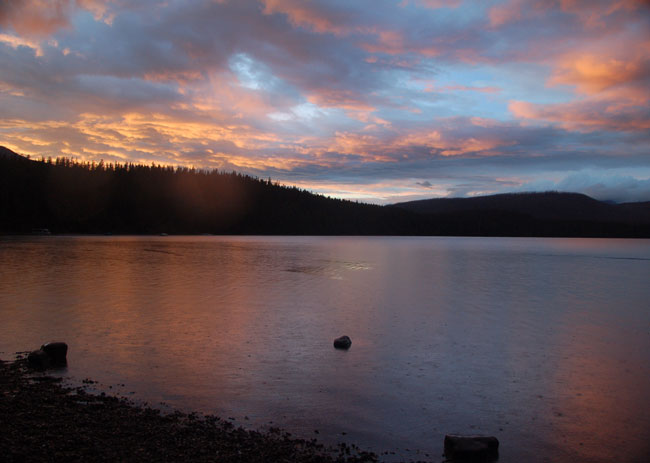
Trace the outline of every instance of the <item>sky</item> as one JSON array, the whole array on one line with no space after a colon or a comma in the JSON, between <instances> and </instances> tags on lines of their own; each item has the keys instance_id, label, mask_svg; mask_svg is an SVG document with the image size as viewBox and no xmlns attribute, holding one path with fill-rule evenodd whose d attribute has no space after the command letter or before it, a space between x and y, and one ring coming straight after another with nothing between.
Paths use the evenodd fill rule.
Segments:
<instances>
[{"instance_id":1,"label":"sky","mask_svg":"<svg viewBox=\"0 0 650 463\"><path fill-rule=\"evenodd\" d=\"M522 191L579 191L601 200L626 201L650 200L650 0L251 0L0 0L0 144L30 157L68 157L88 161L152 163L233 170L339 198L382 204L431 197L458 197Z\"/></svg>"}]
</instances>

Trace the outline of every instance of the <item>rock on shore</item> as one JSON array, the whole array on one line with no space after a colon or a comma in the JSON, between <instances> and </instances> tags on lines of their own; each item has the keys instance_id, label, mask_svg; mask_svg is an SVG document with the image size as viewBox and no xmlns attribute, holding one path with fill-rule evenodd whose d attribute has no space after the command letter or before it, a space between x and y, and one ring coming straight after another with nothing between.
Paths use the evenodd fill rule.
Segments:
<instances>
[{"instance_id":1,"label":"rock on shore","mask_svg":"<svg viewBox=\"0 0 650 463\"><path fill-rule=\"evenodd\" d=\"M50 343L43 344L40 349L30 353L27 358L28 362L32 367L43 370L48 368L65 366L67 363L67 355L68 347L66 343L62 342L48 342Z\"/></svg>"},{"instance_id":2,"label":"rock on shore","mask_svg":"<svg viewBox=\"0 0 650 463\"><path fill-rule=\"evenodd\" d=\"M496 437L490 436L478 436L474 435L470 436L462 435L446 435L444 441L444 446L445 456L452 461L457 462L463 462L467 461L476 462L490 462L495 461L498 457L499 442Z\"/></svg>"},{"instance_id":3,"label":"rock on shore","mask_svg":"<svg viewBox=\"0 0 650 463\"><path fill-rule=\"evenodd\" d=\"M67 362L67 357L68 345L64 342L49 342L41 346L41 350L45 352L50 358L54 366L55 365L65 365Z\"/></svg>"}]
</instances>

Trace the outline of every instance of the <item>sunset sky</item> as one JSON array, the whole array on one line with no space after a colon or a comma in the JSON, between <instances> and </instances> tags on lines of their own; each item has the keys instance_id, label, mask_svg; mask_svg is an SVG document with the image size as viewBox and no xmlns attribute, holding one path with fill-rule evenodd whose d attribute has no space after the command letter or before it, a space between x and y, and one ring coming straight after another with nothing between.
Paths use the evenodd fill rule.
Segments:
<instances>
[{"instance_id":1,"label":"sunset sky","mask_svg":"<svg viewBox=\"0 0 650 463\"><path fill-rule=\"evenodd\" d=\"M600 199L623 201L650 200L650 2L646 0L229 0L76 0L1 0L0 5L0 144L25 155L125 162L155 163L235 170L337 197L384 203L439 196L468 196L501 192L558 190L583 192Z\"/></svg>"}]
</instances>

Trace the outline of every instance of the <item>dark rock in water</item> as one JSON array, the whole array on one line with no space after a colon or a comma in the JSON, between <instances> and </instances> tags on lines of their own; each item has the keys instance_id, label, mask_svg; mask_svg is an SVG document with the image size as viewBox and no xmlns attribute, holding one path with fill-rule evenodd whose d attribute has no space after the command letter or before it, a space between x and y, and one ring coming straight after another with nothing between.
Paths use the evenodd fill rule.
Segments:
<instances>
[{"instance_id":1,"label":"dark rock in water","mask_svg":"<svg viewBox=\"0 0 650 463\"><path fill-rule=\"evenodd\" d=\"M29 365L34 368L41 369L46 369L52 367L52 362L50 356L46 352L41 349L29 353L27 358Z\"/></svg>"},{"instance_id":2,"label":"dark rock in water","mask_svg":"<svg viewBox=\"0 0 650 463\"><path fill-rule=\"evenodd\" d=\"M336 339L335 339L333 344L335 348L340 349L349 349L351 345L351 339L347 336L342 336Z\"/></svg>"},{"instance_id":3,"label":"dark rock in water","mask_svg":"<svg viewBox=\"0 0 650 463\"><path fill-rule=\"evenodd\" d=\"M41 346L41 350L45 351L50 358L53 365L67 365L67 353L68 347L66 343L62 342L51 342L45 344Z\"/></svg>"},{"instance_id":4,"label":"dark rock in water","mask_svg":"<svg viewBox=\"0 0 650 463\"><path fill-rule=\"evenodd\" d=\"M65 366L67 363L67 353L68 347L66 343L62 342L51 342L42 345L40 349L32 352L29 354L27 359L30 366L39 369L45 369L58 366Z\"/></svg>"},{"instance_id":5,"label":"dark rock in water","mask_svg":"<svg viewBox=\"0 0 650 463\"><path fill-rule=\"evenodd\" d=\"M451 461L462 462L490 462L495 461L498 457L498 451L499 443L496 437L490 436L481 436L445 435L444 444L445 457Z\"/></svg>"}]
</instances>

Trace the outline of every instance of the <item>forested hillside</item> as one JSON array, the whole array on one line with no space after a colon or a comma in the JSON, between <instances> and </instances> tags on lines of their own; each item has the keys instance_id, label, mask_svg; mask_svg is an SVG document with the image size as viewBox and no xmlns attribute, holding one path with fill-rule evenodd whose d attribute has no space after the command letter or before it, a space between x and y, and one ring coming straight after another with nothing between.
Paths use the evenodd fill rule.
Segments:
<instances>
[{"instance_id":1,"label":"forested hillside","mask_svg":"<svg viewBox=\"0 0 650 463\"><path fill-rule=\"evenodd\" d=\"M404 234L413 229L418 217L406 211L328 198L295 188L287 187L239 174L181 168L127 164L80 163L60 158L54 161L31 161L22 157L0 156L0 231L24 233L36 228L47 228L54 233L204 233L229 234Z\"/></svg>"}]
</instances>

